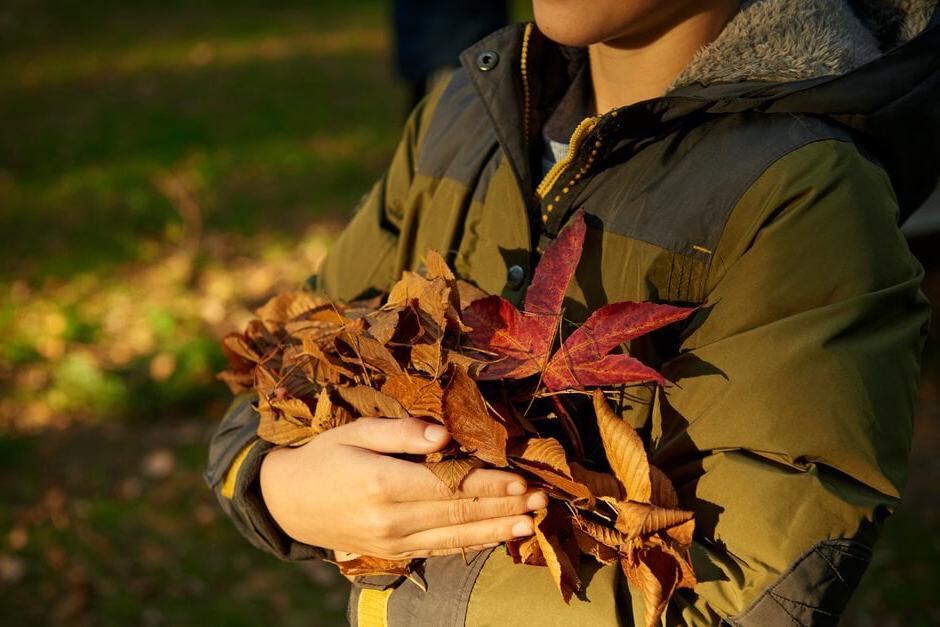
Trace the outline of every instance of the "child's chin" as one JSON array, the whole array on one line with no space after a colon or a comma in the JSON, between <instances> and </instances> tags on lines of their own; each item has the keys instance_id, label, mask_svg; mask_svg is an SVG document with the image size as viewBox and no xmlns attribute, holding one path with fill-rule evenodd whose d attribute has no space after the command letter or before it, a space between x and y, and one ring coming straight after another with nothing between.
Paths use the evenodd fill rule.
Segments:
<instances>
[{"instance_id":1,"label":"child's chin","mask_svg":"<svg viewBox=\"0 0 940 627\"><path fill-rule=\"evenodd\" d=\"M621 5L622 1L603 0L597 3L578 0L533 0L533 11L536 24L541 32L548 38L560 44L575 47L582 47L618 38L648 20L647 9L658 0L642 0L633 4Z\"/></svg>"}]
</instances>

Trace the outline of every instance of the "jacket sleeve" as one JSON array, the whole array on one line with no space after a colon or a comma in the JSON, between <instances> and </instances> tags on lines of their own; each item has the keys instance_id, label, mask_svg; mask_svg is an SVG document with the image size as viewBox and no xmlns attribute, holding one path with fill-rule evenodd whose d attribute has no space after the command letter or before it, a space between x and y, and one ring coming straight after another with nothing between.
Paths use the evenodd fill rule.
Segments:
<instances>
[{"instance_id":1,"label":"jacket sleeve","mask_svg":"<svg viewBox=\"0 0 940 627\"><path fill-rule=\"evenodd\" d=\"M309 281L315 288L338 300L352 300L370 293L386 291L401 272L396 266L399 233L411 184L415 174L416 155L424 130L443 87L436 89L412 112L388 170L364 198L351 221L333 246L318 276ZM203 477L237 528L252 544L283 559L299 561L327 556L328 551L294 541L281 530L265 507L260 488L260 468L264 455L274 446L256 437L258 415L252 404L253 395L247 394L235 399L212 437L208 467Z\"/></svg>"},{"instance_id":2,"label":"jacket sleeve","mask_svg":"<svg viewBox=\"0 0 940 627\"><path fill-rule=\"evenodd\" d=\"M683 340L679 356L664 366L664 374L677 385L659 394L653 409L653 461L675 479L683 505L696 511L697 527L692 559L700 582L693 591L680 590L666 615L668 624L800 625L835 624L866 567L881 524L898 503L906 474L922 349L930 310L919 288L923 273L898 229L896 200L885 172L861 156L851 143L823 140L796 150L769 168L739 202L714 255L706 306L698 312Z\"/></svg>"}]
</instances>

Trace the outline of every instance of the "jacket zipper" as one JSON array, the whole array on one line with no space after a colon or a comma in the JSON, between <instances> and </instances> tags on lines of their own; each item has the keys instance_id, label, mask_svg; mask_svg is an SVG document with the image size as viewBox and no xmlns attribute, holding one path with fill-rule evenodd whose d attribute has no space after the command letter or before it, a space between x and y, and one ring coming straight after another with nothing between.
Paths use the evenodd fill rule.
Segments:
<instances>
[{"instance_id":1,"label":"jacket zipper","mask_svg":"<svg viewBox=\"0 0 940 627\"><path fill-rule=\"evenodd\" d=\"M527 72L527 60L530 37L533 30L533 23L529 22L525 26L521 50L520 68L523 91L523 123L524 141L527 151L530 139L529 135L530 131L530 114L531 100L529 78Z\"/></svg>"},{"instance_id":2,"label":"jacket zipper","mask_svg":"<svg viewBox=\"0 0 940 627\"><path fill-rule=\"evenodd\" d=\"M593 116L584 119L578 125L570 137L568 151L565 157L554 164L536 188L537 197L542 200L555 185L563 172L575 159L583 141L597 125L601 116ZM567 193L567 186L563 191Z\"/></svg>"},{"instance_id":3,"label":"jacket zipper","mask_svg":"<svg viewBox=\"0 0 940 627\"><path fill-rule=\"evenodd\" d=\"M593 131L602 116L591 116L581 121L572 134L568 142L569 148L565 158L555 163L536 188L535 199L539 204L555 185L565 170L575 159L585 137ZM523 129L525 146L528 151L530 139L531 95L527 60L530 39L535 25L530 22L525 25L521 49L520 69L523 91ZM576 174L570 184L576 183L593 161L597 151L598 145L593 152L582 172ZM549 204L546 210L549 214L554 208L553 204ZM548 218L547 213L542 213L542 219L545 223ZM561 193L567 193L570 186L566 186Z\"/></svg>"}]
</instances>

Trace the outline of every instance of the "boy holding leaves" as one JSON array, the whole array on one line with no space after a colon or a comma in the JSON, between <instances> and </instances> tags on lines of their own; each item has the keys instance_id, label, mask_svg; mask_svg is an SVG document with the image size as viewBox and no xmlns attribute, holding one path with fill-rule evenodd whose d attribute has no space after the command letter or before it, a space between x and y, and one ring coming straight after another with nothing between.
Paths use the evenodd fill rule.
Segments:
<instances>
[{"instance_id":1,"label":"boy holding leaves","mask_svg":"<svg viewBox=\"0 0 940 627\"><path fill-rule=\"evenodd\" d=\"M534 0L536 23L503 28L464 52L461 69L414 110L391 165L337 242L318 277L316 289L343 301L386 290L406 270L419 270L426 249L442 250L459 276L487 291L521 303L539 256L580 208L589 223L584 252L566 301L565 317L578 321L606 303L628 300L704 305L682 329L629 347L676 384L668 389L642 388L623 414L647 439L651 459L677 485L681 507L697 513L692 559L699 585L677 593L663 615L666 624L818 624L835 622L865 568L880 525L898 501L904 480L927 308L919 289L922 273L896 226L932 193L939 173L931 149L940 137L940 120L928 110L940 94L940 31L936 0L705 0ZM497 543L533 533L530 512L544 507L546 497L511 472L474 470L454 495L423 467L389 455L440 450L450 437L442 427L415 419L364 418L327 432L298 449L273 448L256 438L257 413L244 399L233 406L214 438L207 478L241 531L257 545L288 559L312 559L333 551L393 558L426 557L426 592L394 578L365 578L354 586L349 619L367 625L377 615L389 624L644 624L642 601L614 565L588 573L585 594L565 606L544 573L513 565Z\"/></svg>"}]
</instances>

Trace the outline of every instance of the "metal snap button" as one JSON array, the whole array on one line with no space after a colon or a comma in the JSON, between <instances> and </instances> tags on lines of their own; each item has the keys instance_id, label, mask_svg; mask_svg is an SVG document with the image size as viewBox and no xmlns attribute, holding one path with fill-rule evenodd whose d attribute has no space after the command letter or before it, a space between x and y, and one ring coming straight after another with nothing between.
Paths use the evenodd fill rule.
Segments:
<instances>
[{"instance_id":1,"label":"metal snap button","mask_svg":"<svg viewBox=\"0 0 940 627\"><path fill-rule=\"evenodd\" d=\"M489 71L496 67L499 61L499 56L497 52L490 50L478 53L476 59L479 71Z\"/></svg>"},{"instance_id":2,"label":"metal snap button","mask_svg":"<svg viewBox=\"0 0 940 627\"><path fill-rule=\"evenodd\" d=\"M510 289L515 290L519 289L522 286L525 279L525 271L520 265L513 265L508 269L507 276L507 285Z\"/></svg>"}]
</instances>

